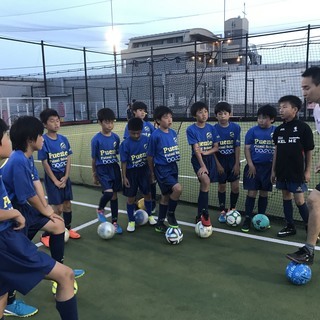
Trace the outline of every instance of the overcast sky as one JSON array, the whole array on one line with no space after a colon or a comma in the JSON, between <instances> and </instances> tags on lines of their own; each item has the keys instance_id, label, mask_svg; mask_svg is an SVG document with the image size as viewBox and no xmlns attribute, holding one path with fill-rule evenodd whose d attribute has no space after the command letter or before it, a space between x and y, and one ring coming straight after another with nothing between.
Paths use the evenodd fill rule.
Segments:
<instances>
[{"instance_id":1,"label":"overcast sky","mask_svg":"<svg viewBox=\"0 0 320 320\"><path fill-rule=\"evenodd\" d=\"M106 39L106 34L112 25L121 33L120 49L124 49L129 38L145 35L198 27L207 29L216 34L223 34L223 25L224 17L227 19L245 15L249 22L249 34L312 25L320 25L320 19L317 0L249 0L245 1L241 0L163 0L159 1L149 0L109 0L102 1L93 0L0 0L0 37L7 37L24 40L39 41L73 47L86 48L94 50L111 50ZM113 11L113 22L111 13Z\"/></svg>"}]
</instances>

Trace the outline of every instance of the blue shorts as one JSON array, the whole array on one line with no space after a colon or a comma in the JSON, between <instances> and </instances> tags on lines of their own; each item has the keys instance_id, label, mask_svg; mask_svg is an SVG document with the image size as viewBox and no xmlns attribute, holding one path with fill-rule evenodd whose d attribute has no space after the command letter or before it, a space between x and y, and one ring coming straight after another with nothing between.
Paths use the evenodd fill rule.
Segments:
<instances>
[{"instance_id":1,"label":"blue shorts","mask_svg":"<svg viewBox=\"0 0 320 320\"><path fill-rule=\"evenodd\" d=\"M287 182L277 181L276 184L276 188L282 190L286 190L292 193L302 193L307 191L308 189L307 185L305 183L291 182Z\"/></svg>"},{"instance_id":2,"label":"blue shorts","mask_svg":"<svg viewBox=\"0 0 320 320\"><path fill-rule=\"evenodd\" d=\"M142 194L145 195L149 194L151 190L150 179L150 174L148 166L147 166L142 167L129 169L126 170L126 176L129 181L130 185L129 189L124 186L123 187L123 195L127 197L133 197L137 196L138 188Z\"/></svg>"},{"instance_id":3,"label":"blue shorts","mask_svg":"<svg viewBox=\"0 0 320 320\"><path fill-rule=\"evenodd\" d=\"M162 194L164 195L171 194L172 192L172 187L178 183L178 167L176 162L174 162L167 165L155 165L155 176Z\"/></svg>"},{"instance_id":4,"label":"blue shorts","mask_svg":"<svg viewBox=\"0 0 320 320\"><path fill-rule=\"evenodd\" d=\"M26 225L24 229L23 230L29 239L32 240L36 233L44 227L50 220L49 218L41 214L39 211L28 204L20 205L16 205L13 201L13 207L21 212L23 216L24 216L26 221Z\"/></svg>"},{"instance_id":5,"label":"blue shorts","mask_svg":"<svg viewBox=\"0 0 320 320\"><path fill-rule=\"evenodd\" d=\"M11 227L0 232L0 296L9 291L16 290L25 295L37 285L45 276L51 272L56 263L56 261L44 252L39 251L35 244L28 239L22 231L14 231Z\"/></svg>"},{"instance_id":6,"label":"blue shorts","mask_svg":"<svg viewBox=\"0 0 320 320\"><path fill-rule=\"evenodd\" d=\"M217 182L218 180L218 175L216 167L216 163L213 155L208 155L210 156L202 156L202 159L209 173L208 172L209 179L210 177L210 182ZM200 168L201 167L197 158L193 155L191 159L191 163L193 167L195 173L197 174L197 173Z\"/></svg>"},{"instance_id":7,"label":"blue shorts","mask_svg":"<svg viewBox=\"0 0 320 320\"><path fill-rule=\"evenodd\" d=\"M112 164L104 165L100 165L96 167L96 171L98 179L103 189L103 191L110 189L114 192L118 192L122 190L122 181L121 176L120 167L118 163L114 163Z\"/></svg>"},{"instance_id":8,"label":"blue shorts","mask_svg":"<svg viewBox=\"0 0 320 320\"><path fill-rule=\"evenodd\" d=\"M245 166L243 174L243 189L246 190L257 190L268 191L268 192L272 191L271 175L272 163L270 162L271 163L259 164L255 164L256 172L256 173L255 177L251 178L248 177L249 166L247 165Z\"/></svg>"},{"instance_id":9,"label":"blue shorts","mask_svg":"<svg viewBox=\"0 0 320 320\"><path fill-rule=\"evenodd\" d=\"M45 174L45 177L44 182L48 199L48 203L51 205L59 205L63 203L65 201L69 201L73 199L73 196L71 182L70 178L68 178L66 183L66 187L61 189L55 186L55 185L51 179L49 178L47 174ZM53 172L56 178L59 180L64 176L64 173L58 172Z\"/></svg>"},{"instance_id":10,"label":"blue shorts","mask_svg":"<svg viewBox=\"0 0 320 320\"><path fill-rule=\"evenodd\" d=\"M220 155L220 153L217 157L221 165L224 169L224 173L220 175L218 172L218 180L219 184L224 184L227 182L232 182L236 181L240 179L240 175L234 175L233 170L235 163L235 156L234 154L230 155Z\"/></svg>"}]
</instances>

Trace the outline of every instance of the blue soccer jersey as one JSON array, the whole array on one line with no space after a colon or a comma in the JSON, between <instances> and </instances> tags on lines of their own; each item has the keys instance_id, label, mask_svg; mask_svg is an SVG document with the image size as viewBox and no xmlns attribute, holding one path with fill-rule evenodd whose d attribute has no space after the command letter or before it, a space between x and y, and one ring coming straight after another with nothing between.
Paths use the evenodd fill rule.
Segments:
<instances>
[{"instance_id":1,"label":"blue soccer jersey","mask_svg":"<svg viewBox=\"0 0 320 320\"><path fill-rule=\"evenodd\" d=\"M150 137L153 132L155 131L155 127L149 122L143 120L143 126L142 130L141 135L143 135L147 137ZM125 128L124 134L123 138L126 139L129 137L128 123Z\"/></svg>"},{"instance_id":2,"label":"blue soccer jersey","mask_svg":"<svg viewBox=\"0 0 320 320\"><path fill-rule=\"evenodd\" d=\"M2 173L0 168L0 198L1 196L0 203L0 209L8 210L12 209L12 207L11 202L9 198L3 182L2 179ZM0 231L2 231L6 229L12 225L12 221L6 220L2 221L0 221Z\"/></svg>"},{"instance_id":3,"label":"blue soccer jersey","mask_svg":"<svg viewBox=\"0 0 320 320\"><path fill-rule=\"evenodd\" d=\"M122 142L120 146L120 158L121 162L126 162L127 169L137 168L142 167L147 165L147 151L149 139L148 137L141 135L139 140L134 140L129 137Z\"/></svg>"},{"instance_id":4,"label":"blue soccer jersey","mask_svg":"<svg viewBox=\"0 0 320 320\"><path fill-rule=\"evenodd\" d=\"M119 162L117 155L119 152L120 139L118 135L112 132L110 136L106 136L99 132L92 138L91 143L91 155L92 159L95 159L95 164L96 166L115 163Z\"/></svg>"},{"instance_id":5,"label":"blue soccer jersey","mask_svg":"<svg viewBox=\"0 0 320 320\"><path fill-rule=\"evenodd\" d=\"M229 122L229 124L227 127L223 127L218 123L214 125L215 128L220 138L219 143L219 151L218 153L222 155L230 155L235 153L235 148L240 146L240 137L241 129L239 125L233 122Z\"/></svg>"},{"instance_id":6,"label":"blue soccer jersey","mask_svg":"<svg viewBox=\"0 0 320 320\"><path fill-rule=\"evenodd\" d=\"M201 149L201 151L207 151L213 148L215 143L219 142L219 137L217 132L215 128L211 125L207 123L206 123L204 127L202 128L199 127L195 124L190 125L186 130L187 138L189 145L191 145L198 144ZM194 155L194 151L192 147L192 155Z\"/></svg>"},{"instance_id":7,"label":"blue soccer jersey","mask_svg":"<svg viewBox=\"0 0 320 320\"><path fill-rule=\"evenodd\" d=\"M11 201L15 201L21 205L26 204L28 199L36 195L36 191L32 182L39 179L38 173L34 164L33 157L27 158L21 150L18 150L13 152L4 167L3 166L2 175L3 181L9 197Z\"/></svg>"},{"instance_id":8,"label":"blue soccer jersey","mask_svg":"<svg viewBox=\"0 0 320 320\"><path fill-rule=\"evenodd\" d=\"M245 145L250 145L250 151L252 162L258 164L272 162L275 147L273 141L273 134L276 127L272 126L269 128L262 128L258 125L249 129L245 137Z\"/></svg>"},{"instance_id":9,"label":"blue soccer jersey","mask_svg":"<svg viewBox=\"0 0 320 320\"><path fill-rule=\"evenodd\" d=\"M68 140L65 136L58 134L56 139L51 139L47 134L43 134L44 142L42 149L38 151L38 160L47 160L50 167L53 172L59 172L64 173L67 165L67 159L72 153L72 151Z\"/></svg>"},{"instance_id":10,"label":"blue soccer jersey","mask_svg":"<svg viewBox=\"0 0 320 320\"><path fill-rule=\"evenodd\" d=\"M180 154L178 144L178 140L176 132L172 129L169 128L169 133L164 132L160 129L156 129L150 137L148 149L147 154L148 156L153 157L154 164L162 165L166 165L170 163L176 162L180 160Z\"/></svg>"}]
</instances>

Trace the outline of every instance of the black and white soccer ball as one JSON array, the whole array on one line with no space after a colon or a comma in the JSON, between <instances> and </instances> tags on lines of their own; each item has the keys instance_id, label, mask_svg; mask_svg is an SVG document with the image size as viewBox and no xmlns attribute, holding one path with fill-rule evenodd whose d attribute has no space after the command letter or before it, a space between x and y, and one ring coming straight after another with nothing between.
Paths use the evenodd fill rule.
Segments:
<instances>
[{"instance_id":1,"label":"black and white soccer ball","mask_svg":"<svg viewBox=\"0 0 320 320\"><path fill-rule=\"evenodd\" d=\"M239 225L240 225L241 221L241 214L236 210L230 210L226 215L226 223L230 226L235 227Z\"/></svg>"},{"instance_id":2,"label":"black and white soccer ball","mask_svg":"<svg viewBox=\"0 0 320 320\"><path fill-rule=\"evenodd\" d=\"M212 226L203 226L203 225L200 220L196 225L195 228L195 232L198 237L203 238L207 238L211 236L212 234Z\"/></svg>"},{"instance_id":3,"label":"black and white soccer ball","mask_svg":"<svg viewBox=\"0 0 320 320\"><path fill-rule=\"evenodd\" d=\"M173 244L179 244L183 239L183 234L180 228L179 227L173 228L174 227L169 227L166 232L165 235L165 237L168 243Z\"/></svg>"}]
</instances>

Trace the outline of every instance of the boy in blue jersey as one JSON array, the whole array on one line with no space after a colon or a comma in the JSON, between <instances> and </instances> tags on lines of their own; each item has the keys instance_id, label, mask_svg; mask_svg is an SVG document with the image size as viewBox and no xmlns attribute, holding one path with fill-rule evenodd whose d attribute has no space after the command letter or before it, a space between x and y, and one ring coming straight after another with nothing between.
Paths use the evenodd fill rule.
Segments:
<instances>
[{"instance_id":1,"label":"boy in blue jersey","mask_svg":"<svg viewBox=\"0 0 320 320\"><path fill-rule=\"evenodd\" d=\"M12 311L11 306L6 306L8 293L15 289L25 295L33 288L44 278L58 282L56 297L56 307L62 320L77 320L78 316L76 296L74 294L74 275L72 269L58 262L43 252L37 250L37 248L26 236L23 230L28 223L23 215L17 210L13 208L10 199L4 186L0 171L0 248L0 284L0 320L4 319L3 315L23 317L32 315L37 312L37 308L32 314L24 314L18 311ZM4 121L0 118L0 159L9 157L12 150L10 140L7 131L8 128ZM17 305L18 299L15 304Z\"/></svg>"},{"instance_id":2,"label":"boy in blue jersey","mask_svg":"<svg viewBox=\"0 0 320 320\"><path fill-rule=\"evenodd\" d=\"M275 145L275 152L273 161L271 181L276 183L276 188L282 190L283 204L283 210L286 222L286 226L277 233L277 237L284 237L296 234L296 230L293 215L293 208L292 201L293 197L303 222L308 225L309 211L303 194L308 190L306 183L310 181L311 175L312 153L314 146L313 134L311 129L308 124L298 119L297 115L302 106L302 102L299 97L291 95L284 96L279 99L279 113L284 122L276 128L273 137Z\"/></svg>"},{"instance_id":3,"label":"boy in blue jersey","mask_svg":"<svg viewBox=\"0 0 320 320\"><path fill-rule=\"evenodd\" d=\"M161 197L159 207L158 220L155 226L155 231L165 233L167 228L164 223L166 216L170 227L178 228L178 224L175 217L175 212L180 196L182 192L182 188L178 181L178 168L177 163L180 159L180 154L178 144L178 140L176 132L170 128L172 124L172 113L171 109L165 106L159 106L154 111L154 118L159 126L159 128L154 131L150 138L148 147L147 158L150 170L152 181L158 180L157 181L161 191Z\"/></svg>"},{"instance_id":4,"label":"boy in blue jersey","mask_svg":"<svg viewBox=\"0 0 320 320\"><path fill-rule=\"evenodd\" d=\"M240 135L241 129L238 124L229 121L231 114L231 105L226 102L219 102L215 107L215 112L218 122L214 126L220 138L219 145L219 151L214 154L218 172L218 200L221 213L218 219L220 223L226 223L226 212L228 211L226 208L226 183L230 182L231 186L230 199L230 209L235 209L238 200L239 194L240 163Z\"/></svg>"},{"instance_id":5,"label":"boy in blue jersey","mask_svg":"<svg viewBox=\"0 0 320 320\"><path fill-rule=\"evenodd\" d=\"M38 151L38 159L41 160L44 168L45 174L44 182L48 199L48 203L52 206L55 212L59 215L63 215L65 226L69 231L69 238L74 239L80 239L80 234L71 229L72 216L71 201L73 198L71 182L69 177L71 165L71 157L72 151L68 139L64 136L57 133L60 128L60 117L56 110L47 108L40 113L40 118L42 122L47 130L47 133L43 135L44 143L42 149ZM41 241L47 248L49 245L49 234L42 234Z\"/></svg>"},{"instance_id":6,"label":"boy in blue jersey","mask_svg":"<svg viewBox=\"0 0 320 320\"><path fill-rule=\"evenodd\" d=\"M122 234L122 229L118 223L118 203L117 192L121 191L121 181L122 183L119 161L117 155L119 151L120 140L119 136L112 131L114 127L115 115L111 109L107 108L101 108L97 114L98 122L101 127L101 131L94 136L91 141L91 150L92 164L93 180L94 184L98 185L100 184L102 188L102 196L100 199L97 211L97 215L100 222L105 222L107 220L104 214L104 209L107 203L110 201L112 220L116 234Z\"/></svg>"},{"instance_id":7,"label":"boy in blue jersey","mask_svg":"<svg viewBox=\"0 0 320 320\"><path fill-rule=\"evenodd\" d=\"M155 129L154 125L149 122L144 120L146 118L147 114L147 106L144 102L140 101L135 101L132 105L132 112L134 117L136 118L140 118L143 122L143 127L141 132L141 136L142 135L149 137L151 136ZM151 187L152 207L152 211L153 215L155 213L156 203L156 183L151 183ZM129 137L128 123L125 128L124 134L123 138L125 139Z\"/></svg>"},{"instance_id":8,"label":"boy in blue jersey","mask_svg":"<svg viewBox=\"0 0 320 320\"><path fill-rule=\"evenodd\" d=\"M149 224L154 225L157 223L151 213L152 211L152 203L150 189L150 176L147 161L147 152L149 137L141 134L143 127L143 120L139 118L131 118L128 122L129 137L122 142L120 146L120 155L122 172L123 188L123 193L127 198L127 207L128 221L127 232L135 232L135 221L134 217L135 203L135 199L138 189L143 193L145 207L149 217Z\"/></svg>"},{"instance_id":9,"label":"boy in blue jersey","mask_svg":"<svg viewBox=\"0 0 320 320\"><path fill-rule=\"evenodd\" d=\"M200 183L200 189L198 199L198 212L196 218L196 223L201 220L202 224L205 226L211 226L210 217L208 211L208 197L210 185L211 182L215 182L217 178L216 171L216 166L214 156L213 154L218 151L218 144L219 138L217 133L213 126L207 123L208 117L208 106L202 102L195 102L191 107L191 115L196 119L196 123L189 126L186 131L188 142L192 149L191 163Z\"/></svg>"},{"instance_id":10,"label":"boy in blue jersey","mask_svg":"<svg viewBox=\"0 0 320 320\"><path fill-rule=\"evenodd\" d=\"M258 214L265 214L268 203L268 192L272 191L271 175L273 155L274 151L273 134L276 127L272 125L277 115L276 109L270 105L264 105L258 109L257 116L258 125L255 126L249 129L245 137L245 147L244 151L247 163L244 169L243 176L243 188L248 191L245 203L245 218L241 230L244 232L249 232L257 193L259 190L258 207Z\"/></svg>"}]
</instances>

